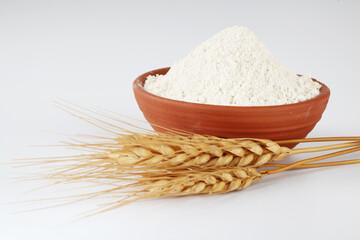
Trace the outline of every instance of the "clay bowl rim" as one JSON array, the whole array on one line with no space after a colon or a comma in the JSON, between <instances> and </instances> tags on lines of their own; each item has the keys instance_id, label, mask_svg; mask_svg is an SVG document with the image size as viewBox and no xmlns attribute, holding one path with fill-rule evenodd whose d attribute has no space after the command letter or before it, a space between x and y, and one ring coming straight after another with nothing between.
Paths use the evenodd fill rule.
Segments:
<instances>
[{"instance_id":1,"label":"clay bowl rim","mask_svg":"<svg viewBox=\"0 0 360 240\"><path fill-rule=\"evenodd\" d=\"M162 71L166 71L170 70L170 67L163 68L152 70L142 74L135 79L133 83L133 90L138 91L154 99L171 102L175 104L181 104L189 106L198 107L209 107L217 109L227 109L232 110L249 109L253 108L254 109L259 109L263 108L270 109L277 109L287 107L292 108L290 107L296 106L307 105L319 101L323 99L329 98L330 94L330 90L325 84L313 78L311 79L321 85L320 92L316 97L301 102L295 103L278 105L264 106L245 106L223 105L208 104L189 102L178 100L167 98L156 95L149 92L144 89L144 85L147 76L151 75L158 74L157 72ZM301 76L300 74L297 75Z\"/></svg>"}]
</instances>

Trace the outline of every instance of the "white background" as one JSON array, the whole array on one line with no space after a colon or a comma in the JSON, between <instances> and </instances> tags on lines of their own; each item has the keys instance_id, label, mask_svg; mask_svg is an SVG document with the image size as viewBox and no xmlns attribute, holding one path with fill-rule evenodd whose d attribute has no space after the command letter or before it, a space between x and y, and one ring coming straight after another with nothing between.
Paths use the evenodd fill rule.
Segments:
<instances>
[{"instance_id":1,"label":"white background","mask_svg":"<svg viewBox=\"0 0 360 240\"><path fill-rule=\"evenodd\" d=\"M332 91L328 107L322 119L311 133L310 137L360 135L359 110L360 2L346 0L334 1L34 1L0 0L0 158L3 163L11 159L68 154L61 148L33 147L29 145L56 144L66 137L49 132L69 134L81 133L98 134L99 130L55 108L51 102L61 97L84 106L98 106L107 108L132 117L143 119L134 99L132 91L132 81L139 75L149 70L170 66L178 59L183 57L200 43L224 28L235 25L243 25L251 29L277 58L297 73L310 73L317 79L327 84ZM13 183L14 173L27 171L0 164L0 240L35 239L39 240L76 239L266 239L360 239L360 165L308 170L301 170L270 176L240 192L209 197L148 200L63 226L59 226L74 219L76 215L96 207L91 203L87 202L39 211L15 214L14 212L43 206L38 204L2 204L4 203L42 198L50 192L57 197L57 187L26 193L37 185L30 182ZM358 158L359 154L353 154L347 158Z\"/></svg>"}]
</instances>

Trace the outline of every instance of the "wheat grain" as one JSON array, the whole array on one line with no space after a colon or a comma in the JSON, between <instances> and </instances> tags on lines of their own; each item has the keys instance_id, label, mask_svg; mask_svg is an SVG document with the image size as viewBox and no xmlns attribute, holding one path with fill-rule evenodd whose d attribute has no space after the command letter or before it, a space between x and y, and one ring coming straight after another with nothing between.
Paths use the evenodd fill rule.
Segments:
<instances>
[{"instance_id":1,"label":"wheat grain","mask_svg":"<svg viewBox=\"0 0 360 240\"><path fill-rule=\"evenodd\" d=\"M194 194L207 194L222 193L242 189L250 185L253 181L257 181L263 177L255 168L236 168L234 169L225 169L214 171L209 171L205 172L199 171L190 171L185 174L181 173L172 172L167 180L162 179L158 181L155 176L146 186L147 187L148 197L175 196Z\"/></svg>"},{"instance_id":2,"label":"wheat grain","mask_svg":"<svg viewBox=\"0 0 360 240\"><path fill-rule=\"evenodd\" d=\"M47 170L45 174L35 177L50 179L56 183L87 182L110 186L110 189L86 195L79 196L87 199L99 196L106 197L110 195L118 200L106 204L105 211L113 209L138 200L166 196L202 195L223 193L242 189L247 187L255 181L262 179L266 175L273 174L293 168L302 168L328 166L359 163L360 160L343 161L336 163L305 164L312 162L360 150L360 137L329 138L286 140L279 142L263 139L241 138L227 139L211 136L192 134L179 134L175 131L169 134L157 133L150 131L143 133L127 130L97 119L85 114L86 118L81 118L111 133L113 137L94 137L102 142L89 143L83 142L64 143L67 147L90 151L90 153L71 157L31 160L30 164L38 163L43 164L64 163L57 168ZM291 164L277 164L269 162L279 161L290 155L302 153L323 151L342 148L351 148L339 152L308 159ZM356 141L352 142L315 147L296 149L290 149L278 144L318 141L327 141ZM277 168L272 170L261 170L264 166ZM114 130L120 130L126 133L120 133Z\"/></svg>"},{"instance_id":3,"label":"wheat grain","mask_svg":"<svg viewBox=\"0 0 360 240\"><path fill-rule=\"evenodd\" d=\"M360 142L354 142L317 147L298 149L290 149L280 145L273 141L264 139L252 139L246 138L225 139L211 136L195 135L186 135L162 134L131 134L117 137L114 143L110 143L106 144L107 148L102 147L101 152L96 154L96 158L101 162L105 160L116 162L119 168L132 168L137 167L157 169L174 169L220 167L224 166L235 167L246 167L244 166L258 167L270 162L279 161L290 155L308 152L312 152L359 146ZM79 147L86 148L86 144Z\"/></svg>"},{"instance_id":4,"label":"wheat grain","mask_svg":"<svg viewBox=\"0 0 360 240\"><path fill-rule=\"evenodd\" d=\"M270 174L275 174L293 168L302 168L328 166L332 166L348 164L360 163L360 159L328 163L312 164L305 164L328 158L359 151L360 147L356 147L317 157L304 160L291 164L280 164L279 168L272 170L264 170L254 167L218 167L202 169L180 169L168 170L170 169L144 171L140 169L130 169L127 171L117 171L98 165L96 172L92 169L96 167L92 165L71 165L70 170L56 171L52 174L47 174L46 177L57 182L89 182L110 186L110 189L85 195L80 195L80 199L86 199L93 198L98 196L111 198L116 196L117 200L104 204L105 208L96 212L97 213L111 210L139 200L169 196L203 195L218 194L244 189L253 183ZM269 164L267 165L271 167L276 167L276 164Z\"/></svg>"},{"instance_id":5,"label":"wheat grain","mask_svg":"<svg viewBox=\"0 0 360 240\"><path fill-rule=\"evenodd\" d=\"M112 134L114 137L99 139L108 141L100 143L69 143L67 146L84 150L96 151L93 154L89 154L88 159L94 164L104 164L111 163L117 170L130 168L159 169L178 168L176 169L219 167L223 166L236 167L244 167L246 166L257 167L270 162L279 161L290 155L308 152L314 152L335 149L358 146L360 145L360 137L336 138L322 138L314 139L314 141L326 141L326 139L340 141L345 141L352 140L357 142L311 148L297 149L294 150L280 145L277 142L265 139L240 138L226 139L213 136L194 134L178 130L166 129L170 134L159 133L133 125L118 118L114 117L114 112L110 113L92 110L67 102L73 106L56 103L57 107L61 108L72 115L98 127ZM132 131L96 117L95 116L103 117L110 120L122 123L145 132ZM311 142L311 139L279 140L281 144L301 142ZM162 128L164 128L155 124L152 124Z\"/></svg>"},{"instance_id":6,"label":"wheat grain","mask_svg":"<svg viewBox=\"0 0 360 240\"><path fill-rule=\"evenodd\" d=\"M165 134L153 135L155 134L144 134L142 135L127 135L116 138L116 144L113 145L99 157L104 159L106 158L114 160L124 167L145 166L149 166L161 168L170 167L187 167L226 166L238 166L236 167L251 166L255 167L272 161L278 161L288 156L292 152L289 148L283 147L272 141L261 139L226 139L210 136L192 135L184 136Z\"/></svg>"}]
</instances>

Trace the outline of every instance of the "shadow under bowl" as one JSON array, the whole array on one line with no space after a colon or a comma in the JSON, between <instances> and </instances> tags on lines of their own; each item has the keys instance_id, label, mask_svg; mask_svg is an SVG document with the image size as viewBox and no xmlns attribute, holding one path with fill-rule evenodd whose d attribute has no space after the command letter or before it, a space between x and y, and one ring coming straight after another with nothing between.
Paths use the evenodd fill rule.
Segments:
<instances>
[{"instance_id":1,"label":"shadow under bowl","mask_svg":"<svg viewBox=\"0 0 360 240\"><path fill-rule=\"evenodd\" d=\"M144 116L156 132L168 132L163 128L181 130L198 134L210 135L227 138L260 138L274 140L281 140L305 138L321 118L329 100L330 92L329 88L322 83L314 79L312 79L322 85L319 95L314 98L299 103L271 106L228 106L192 103L164 98L147 92L143 86L148 75L166 74L170 68L162 68L145 73L136 78L133 84L133 90L138 105ZM289 144L284 146L293 148L297 144Z\"/></svg>"}]
</instances>

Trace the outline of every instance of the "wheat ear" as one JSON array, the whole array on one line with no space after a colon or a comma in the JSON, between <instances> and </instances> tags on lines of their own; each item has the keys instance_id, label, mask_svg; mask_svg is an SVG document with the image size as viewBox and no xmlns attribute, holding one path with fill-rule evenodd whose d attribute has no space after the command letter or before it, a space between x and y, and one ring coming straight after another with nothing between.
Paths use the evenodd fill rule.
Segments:
<instances>
[{"instance_id":1,"label":"wheat ear","mask_svg":"<svg viewBox=\"0 0 360 240\"><path fill-rule=\"evenodd\" d=\"M69 165L46 171L44 175L39 175L39 178L47 178L53 180L57 183L70 182L89 182L109 186L110 189L98 192L79 196L87 199L99 196L104 197L108 196L117 197L116 201L106 204L104 212L138 200L157 197L170 196L199 195L224 193L245 188L254 182L268 175L277 173L294 168L303 168L358 163L359 160L342 161L338 163L330 163L308 164L316 161L353 152L360 151L360 137L326 138L286 140L277 142L265 139L243 138L227 139L211 136L192 134L180 134L176 131L166 134L140 128L112 117L110 119L123 123L142 131L131 131L71 108L64 108L70 113L108 132L112 136L108 137L84 136L99 140L94 143L80 142L80 141L64 143L63 146L89 151L89 153L76 156L33 160L29 164L64 163ZM346 148L346 150L324 155L290 164L283 164L269 163L281 160L290 155L339 149ZM305 142L320 142L323 141L354 141L344 143L315 147L291 149L280 145L283 144ZM276 167L272 170L267 170L263 167Z\"/></svg>"},{"instance_id":2,"label":"wheat ear","mask_svg":"<svg viewBox=\"0 0 360 240\"><path fill-rule=\"evenodd\" d=\"M120 172L104 170L101 166L97 167L101 170L93 173L92 168L88 169L82 166L79 172L79 166L74 166L71 170L65 171L55 171L54 173L46 174L46 177L57 182L92 182L111 187L109 189L85 195L80 195L78 200L83 200L91 198L102 197L116 198L117 200L106 203L98 210L94 214L115 209L125 205L139 200L152 198L193 195L202 195L219 194L243 189L249 186L254 182L259 180L268 175L282 172L294 168L302 168L328 166L332 166L348 164L360 163L360 159L328 163L308 164L309 163L358 151L360 147L353 148L317 157L304 160L291 164L280 164L277 169L271 170L263 170L253 167L239 167L233 168L225 167L208 169L180 170L163 170L139 171L136 169ZM275 168L277 164L267 164Z\"/></svg>"},{"instance_id":3,"label":"wheat ear","mask_svg":"<svg viewBox=\"0 0 360 240\"><path fill-rule=\"evenodd\" d=\"M270 162L281 160L290 155L312 152L317 152L345 148L360 146L360 142L351 142L315 147L295 149L290 149L279 145L273 141L262 139L224 139L211 136L195 135L189 135L185 136L170 134L163 134L132 133L124 135L119 135L114 138L101 143L68 143L67 146L84 150L88 150L93 151L86 155L78 156L80 162L84 162L85 165L92 164L94 166L107 164L112 166L116 166L117 169L138 168L151 169L175 169L198 168L221 167L225 166L230 167L246 167L244 166L258 167Z\"/></svg>"},{"instance_id":4,"label":"wheat ear","mask_svg":"<svg viewBox=\"0 0 360 240\"><path fill-rule=\"evenodd\" d=\"M79 156L82 160L86 159L95 165L109 163L118 165L125 169L137 167L156 169L173 168L177 169L219 167L223 166L234 167L244 167L246 166L257 167L267 163L281 160L290 155L298 154L308 152L314 152L358 146L360 145L360 137L336 138L336 140L341 141L347 141L350 139L355 142L308 148L296 149L292 149L279 145L279 143L308 142L312 140L287 140L277 142L265 139L243 138L239 138L227 139L211 136L186 133L169 129L169 134L161 133L157 133L153 131L141 128L115 117L115 113L110 114L81 107L70 103L72 106L56 103L57 106L70 114L102 129L111 134L113 136L106 138L99 138L102 142L95 143L75 142L64 144L68 147L84 150L90 150L90 154ZM100 117L130 126L143 132L129 130L101 119ZM313 140L314 142L321 141L333 141L335 138L319 138Z\"/></svg>"}]
</instances>

